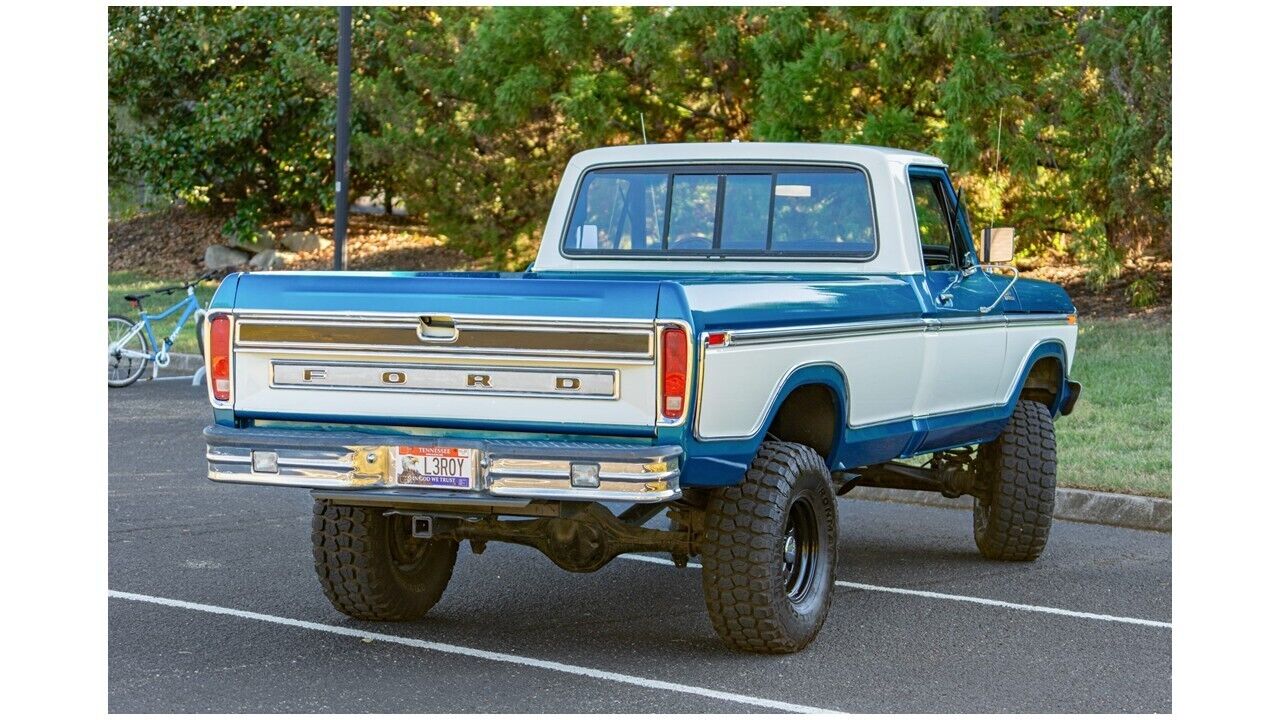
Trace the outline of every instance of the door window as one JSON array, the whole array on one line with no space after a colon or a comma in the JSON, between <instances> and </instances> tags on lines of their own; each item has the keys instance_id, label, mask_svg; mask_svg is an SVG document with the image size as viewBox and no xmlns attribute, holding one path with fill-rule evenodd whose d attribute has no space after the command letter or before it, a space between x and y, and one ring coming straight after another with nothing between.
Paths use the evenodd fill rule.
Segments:
<instances>
[{"instance_id":1,"label":"door window","mask_svg":"<svg viewBox=\"0 0 1280 720\"><path fill-rule=\"evenodd\" d=\"M910 180L918 226L918 233L925 265L928 270L955 270L959 267L949 201L941 178L926 176L912 176Z\"/></svg>"}]
</instances>

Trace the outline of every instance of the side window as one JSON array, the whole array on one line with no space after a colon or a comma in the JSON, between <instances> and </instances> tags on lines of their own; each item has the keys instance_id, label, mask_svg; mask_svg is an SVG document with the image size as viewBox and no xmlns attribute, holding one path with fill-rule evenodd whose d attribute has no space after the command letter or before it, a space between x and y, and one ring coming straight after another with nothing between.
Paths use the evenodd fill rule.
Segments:
<instances>
[{"instance_id":1,"label":"side window","mask_svg":"<svg viewBox=\"0 0 1280 720\"><path fill-rule=\"evenodd\" d=\"M958 259L954 250L954 241L947 197L941 180L935 177L911 176L910 181L918 225L918 231L925 263L927 268L933 270L954 270L958 268Z\"/></svg>"}]
</instances>

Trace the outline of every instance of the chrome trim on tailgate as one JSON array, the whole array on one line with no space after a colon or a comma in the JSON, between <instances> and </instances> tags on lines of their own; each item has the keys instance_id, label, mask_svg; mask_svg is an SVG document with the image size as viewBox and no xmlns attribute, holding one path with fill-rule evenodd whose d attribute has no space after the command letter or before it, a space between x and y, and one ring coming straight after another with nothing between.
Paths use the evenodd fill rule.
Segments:
<instances>
[{"instance_id":1,"label":"chrome trim on tailgate","mask_svg":"<svg viewBox=\"0 0 1280 720\"><path fill-rule=\"evenodd\" d=\"M653 323L623 323L607 320L551 320L543 318L518 319L430 315L391 315L359 316L336 313L312 316L241 313L236 336L236 346L247 348L285 348L379 350L397 352L458 353L496 355L527 355L591 357L618 357L648 359L653 357ZM432 327L449 331L434 335Z\"/></svg>"}]
</instances>

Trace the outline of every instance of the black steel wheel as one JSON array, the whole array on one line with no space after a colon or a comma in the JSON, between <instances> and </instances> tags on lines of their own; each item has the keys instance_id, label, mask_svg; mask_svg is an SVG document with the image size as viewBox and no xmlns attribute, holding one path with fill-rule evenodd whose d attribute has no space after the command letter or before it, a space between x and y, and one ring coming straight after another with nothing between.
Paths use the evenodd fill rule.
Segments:
<instances>
[{"instance_id":1,"label":"black steel wheel","mask_svg":"<svg viewBox=\"0 0 1280 720\"><path fill-rule=\"evenodd\" d=\"M821 548L821 541L816 514L808 498L796 498L789 511L783 539L783 573L786 578L786 593L793 604L800 604L805 600L816 583L819 566L818 561Z\"/></svg>"},{"instance_id":2,"label":"black steel wheel","mask_svg":"<svg viewBox=\"0 0 1280 720\"><path fill-rule=\"evenodd\" d=\"M727 646L742 651L773 654L797 652L812 642L826 619L833 590L838 537L838 514L829 472L822 458L811 448L794 443L764 442L741 485L722 489L711 496L706 508L705 527L701 545L703 591L712 623Z\"/></svg>"}]
</instances>

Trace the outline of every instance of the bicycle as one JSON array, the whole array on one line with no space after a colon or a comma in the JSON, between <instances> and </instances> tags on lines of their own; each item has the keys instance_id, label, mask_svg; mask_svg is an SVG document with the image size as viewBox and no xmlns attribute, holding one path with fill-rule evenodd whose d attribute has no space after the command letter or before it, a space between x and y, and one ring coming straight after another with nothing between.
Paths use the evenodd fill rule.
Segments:
<instances>
[{"instance_id":1,"label":"bicycle","mask_svg":"<svg viewBox=\"0 0 1280 720\"><path fill-rule=\"evenodd\" d=\"M166 367L170 361L169 351L186 322L194 315L196 320L196 336L200 354L204 355L203 328L206 310L201 307L194 290L196 285L213 277L215 272L211 271L179 286L163 288L151 292L124 296L130 305L140 312L140 320L134 321L120 315L109 315L108 320L108 387L125 387L137 381L145 371L149 362L154 362L157 369ZM186 297L158 314L147 313L142 306L143 299L153 295L168 294L186 290ZM164 319L181 310L175 330L164 339L160 349L153 351L157 344L151 322Z\"/></svg>"}]
</instances>

